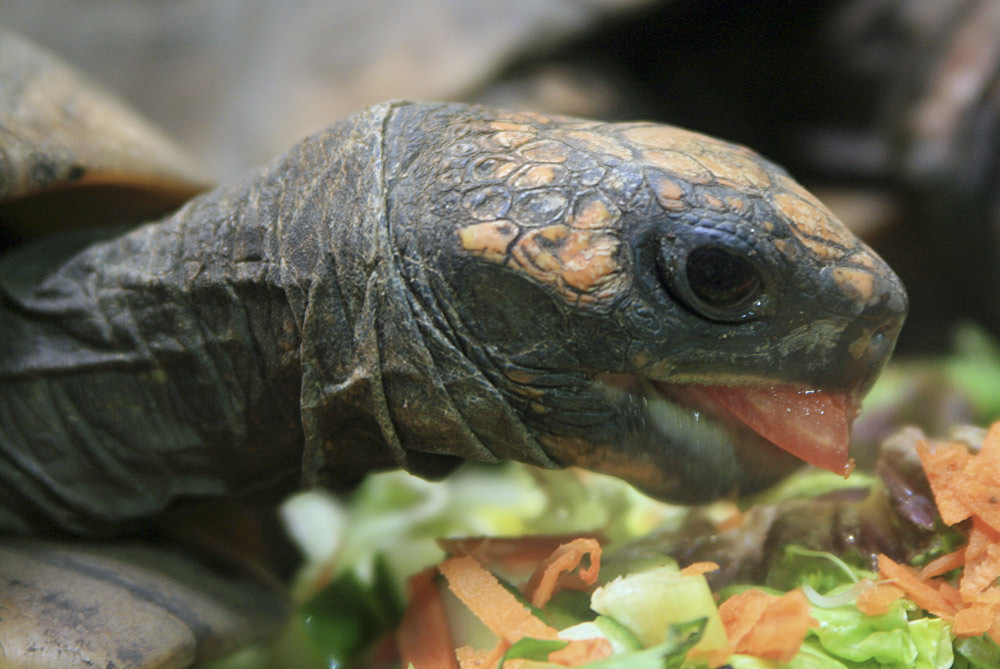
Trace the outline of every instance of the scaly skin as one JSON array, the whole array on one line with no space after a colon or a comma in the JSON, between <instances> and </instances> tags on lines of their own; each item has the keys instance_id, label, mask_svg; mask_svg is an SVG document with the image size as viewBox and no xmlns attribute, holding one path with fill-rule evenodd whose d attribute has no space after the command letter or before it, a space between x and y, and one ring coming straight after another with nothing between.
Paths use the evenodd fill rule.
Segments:
<instances>
[{"instance_id":1,"label":"scaly skin","mask_svg":"<svg viewBox=\"0 0 1000 669\"><path fill-rule=\"evenodd\" d=\"M648 124L607 124L455 105L392 103L371 108L307 140L245 181L198 198L174 216L56 261L45 249L18 251L0 262L0 528L20 532L107 532L131 525L188 500L292 483L302 471L307 482L349 486L370 470L399 466L426 476L442 475L463 458L493 461L509 458L548 467L577 464L617 474L666 499L686 501L757 489L789 471L797 461L757 437L694 437L662 426L664 399L652 384L787 384L861 395L889 356L905 311L905 293L890 269L784 172L748 150L675 128ZM728 303L725 261L752 278L747 299ZM706 271L726 298L715 303L700 290ZM699 271L688 267L703 249L715 250Z\"/></svg>"}]
</instances>

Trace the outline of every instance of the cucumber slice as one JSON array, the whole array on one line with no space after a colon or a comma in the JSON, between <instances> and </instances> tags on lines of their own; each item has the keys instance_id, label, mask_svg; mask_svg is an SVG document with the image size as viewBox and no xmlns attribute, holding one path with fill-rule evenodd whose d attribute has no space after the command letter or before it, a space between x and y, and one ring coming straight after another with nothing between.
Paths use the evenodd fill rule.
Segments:
<instances>
[{"instance_id":1,"label":"cucumber slice","mask_svg":"<svg viewBox=\"0 0 1000 669\"><path fill-rule=\"evenodd\" d=\"M714 598L703 575L682 575L673 566L664 566L618 578L595 591L591 599L591 606L594 611L614 619L635 636L644 647L656 645L666 640L671 625L703 619L707 620L702 639L694 647L701 650L713 650L725 647L727 640Z\"/></svg>"},{"instance_id":2,"label":"cucumber slice","mask_svg":"<svg viewBox=\"0 0 1000 669\"><path fill-rule=\"evenodd\" d=\"M617 655L642 649L638 639L625 627L613 619L600 614L595 620L580 623L564 629L559 632L559 638L569 640L583 640L597 638L604 638L608 640L612 648L612 654Z\"/></svg>"}]
</instances>

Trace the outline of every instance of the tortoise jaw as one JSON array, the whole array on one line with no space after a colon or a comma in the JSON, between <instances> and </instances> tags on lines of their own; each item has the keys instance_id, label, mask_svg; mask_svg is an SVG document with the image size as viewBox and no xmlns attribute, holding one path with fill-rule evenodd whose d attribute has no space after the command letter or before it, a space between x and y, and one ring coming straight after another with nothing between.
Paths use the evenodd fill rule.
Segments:
<instances>
[{"instance_id":1,"label":"tortoise jaw","mask_svg":"<svg viewBox=\"0 0 1000 669\"><path fill-rule=\"evenodd\" d=\"M712 412L715 416L735 419L783 450L810 464L847 477L854 470L854 461L849 457L850 429L860 404L855 393L840 393L783 384L764 386L706 386L690 385L672 386L664 383L652 382L657 391L683 404L690 404Z\"/></svg>"},{"instance_id":2,"label":"tortoise jaw","mask_svg":"<svg viewBox=\"0 0 1000 669\"><path fill-rule=\"evenodd\" d=\"M669 502L686 504L707 502L734 493L746 493L766 487L799 466L801 462L781 450L731 416L717 415L711 407L702 407L668 396L645 377L632 374L601 374L594 380L594 388L620 417L609 432L595 430L589 436L569 437L548 436L544 441L547 450L557 461L612 475L627 481L652 496Z\"/></svg>"},{"instance_id":3,"label":"tortoise jaw","mask_svg":"<svg viewBox=\"0 0 1000 669\"><path fill-rule=\"evenodd\" d=\"M775 443L717 399L712 394L718 387L665 383L630 374L604 374L594 379L601 391L625 416L625 434L613 445L593 444L585 457L581 448L574 448L573 459L579 464L624 478L651 495L674 502L691 503L706 501L731 494L746 494L767 487L803 464L802 453ZM847 464L845 440L842 454L825 455L825 462L814 463L845 474L850 468L834 464L842 460ZM736 386L728 388L738 394L760 392L761 388Z\"/></svg>"}]
</instances>

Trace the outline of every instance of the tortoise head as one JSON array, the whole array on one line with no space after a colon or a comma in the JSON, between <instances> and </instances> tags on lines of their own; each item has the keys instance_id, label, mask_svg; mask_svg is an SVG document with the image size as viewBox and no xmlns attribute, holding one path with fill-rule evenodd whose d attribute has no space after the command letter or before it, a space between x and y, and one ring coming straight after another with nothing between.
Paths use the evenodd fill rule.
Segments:
<instances>
[{"instance_id":1,"label":"tortoise head","mask_svg":"<svg viewBox=\"0 0 1000 669\"><path fill-rule=\"evenodd\" d=\"M847 468L847 430L861 399L890 355L905 314L906 296L894 272L781 169L746 149L680 129L645 123L609 124L478 109L448 120L438 143L392 165L389 206L399 208L394 225L431 231L402 244L413 264L435 267L433 294L447 296L447 330L508 401L553 461L615 474L662 498L690 502L761 488L802 463L787 450L832 470ZM815 411L839 413L813 424L842 431L842 435L816 434L796 421ZM413 177L425 184L420 198L398 196Z\"/></svg>"}]
</instances>

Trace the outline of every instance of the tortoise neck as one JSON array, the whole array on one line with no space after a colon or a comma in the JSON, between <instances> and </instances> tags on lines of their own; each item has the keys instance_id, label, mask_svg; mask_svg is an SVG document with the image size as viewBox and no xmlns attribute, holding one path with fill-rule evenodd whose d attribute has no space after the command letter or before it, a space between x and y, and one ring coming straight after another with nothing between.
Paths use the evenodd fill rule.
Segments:
<instances>
[{"instance_id":1,"label":"tortoise neck","mask_svg":"<svg viewBox=\"0 0 1000 669\"><path fill-rule=\"evenodd\" d=\"M0 486L0 528L16 531L106 532L158 513L184 499L241 494L295 480L301 467L302 429L300 414L299 320L282 284L273 227L262 224L274 209L258 186L240 185L200 197L172 217L83 250L57 268L19 284L0 285L1 336L13 344L0 354L0 412L15 417L0 429L0 451L15 453L23 465L0 473L17 477ZM30 397L30 412L17 409Z\"/></svg>"}]
</instances>

